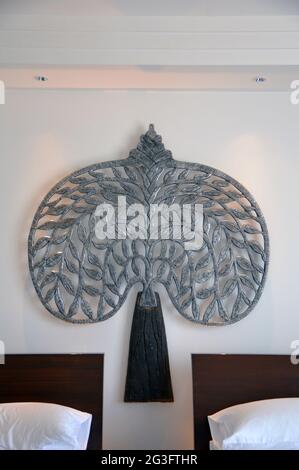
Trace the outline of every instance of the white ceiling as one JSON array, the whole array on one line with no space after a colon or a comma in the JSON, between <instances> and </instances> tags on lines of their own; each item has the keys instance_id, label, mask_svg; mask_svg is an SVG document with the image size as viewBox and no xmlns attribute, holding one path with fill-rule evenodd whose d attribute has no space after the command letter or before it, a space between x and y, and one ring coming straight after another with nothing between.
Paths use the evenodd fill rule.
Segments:
<instances>
[{"instance_id":1,"label":"white ceiling","mask_svg":"<svg viewBox=\"0 0 299 470\"><path fill-rule=\"evenodd\" d=\"M290 83L299 79L299 0L121 0L0 0L0 80L4 81L7 88L36 88L121 89L220 90L289 91ZM42 83L35 80L36 75L45 75L49 79ZM257 76L267 77L263 84L254 82Z\"/></svg>"},{"instance_id":2,"label":"white ceiling","mask_svg":"<svg viewBox=\"0 0 299 470\"><path fill-rule=\"evenodd\" d=\"M207 16L246 16L251 15L255 16L262 15L299 15L299 0L0 0L0 14L59 15L128 15L145 16L149 15L154 16L189 16L194 15Z\"/></svg>"}]
</instances>

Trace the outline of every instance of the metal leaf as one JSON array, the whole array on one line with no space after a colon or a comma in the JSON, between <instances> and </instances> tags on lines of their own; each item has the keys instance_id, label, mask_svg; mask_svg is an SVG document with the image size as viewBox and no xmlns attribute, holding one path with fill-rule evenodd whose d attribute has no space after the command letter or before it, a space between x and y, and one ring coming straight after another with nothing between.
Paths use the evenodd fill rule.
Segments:
<instances>
[{"instance_id":1,"label":"metal leaf","mask_svg":"<svg viewBox=\"0 0 299 470\"><path fill-rule=\"evenodd\" d=\"M209 305L207 307L203 316L203 322L206 323L211 319L215 312L216 302L216 301L214 298Z\"/></svg>"},{"instance_id":2,"label":"metal leaf","mask_svg":"<svg viewBox=\"0 0 299 470\"><path fill-rule=\"evenodd\" d=\"M77 230L78 237L80 241L84 244L86 243L87 239L87 232L85 227L81 224L79 224Z\"/></svg>"},{"instance_id":3,"label":"metal leaf","mask_svg":"<svg viewBox=\"0 0 299 470\"><path fill-rule=\"evenodd\" d=\"M62 257L62 253L58 253L56 254L51 256L46 259L46 263L45 263L47 267L52 267L56 265L60 262Z\"/></svg>"},{"instance_id":4,"label":"metal leaf","mask_svg":"<svg viewBox=\"0 0 299 470\"><path fill-rule=\"evenodd\" d=\"M237 285L237 280L234 278L230 279L225 283L225 284L222 291L222 297L226 297L232 294Z\"/></svg>"},{"instance_id":5,"label":"metal leaf","mask_svg":"<svg viewBox=\"0 0 299 470\"><path fill-rule=\"evenodd\" d=\"M211 255L209 251L208 253L201 258L197 263L195 269L196 271L205 267L209 265Z\"/></svg>"},{"instance_id":6,"label":"metal leaf","mask_svg":"<svg viewBox=\"0 0 299 470\"><path fill-rule=\"evenodd\" d=\"M219 269L218 274L220 276L225 276L229 274L232 268L232 264L233 263L229 262L227 263Z\"/></svg>"},{"instance_id":7,"label":"metal leaf","mask_svg":"<svg viewBox=\"0 0 299 470\"><path fill-rule=\"evenodd\" d=\"M52 273L47 274L43 279L40 285L40 289L42 289L46 286L52 283L52 282L56 281L57 277L57 273L55 272L50 272Z\"/></svg>"},{"instance_id":8,"label":"metal leaf","mask_svg":"<svg viewBox=\"0 0 299 470\"><path fill-rule=\"evenodd\" d=\"M70 318L77 314L78 312L80 298L79 297L75 297L72 303L69 308L67 316Z\"/></svg>"},{"instance_id":9,"label":"metal leaf","mask_svg":"<svg viewBox=\"0 0 299 470\"><path fill-rule=\"evenodd\" d=\"M60 276L60 280L63 286L68 293L72 295L75 295L75 288L72 282L66 275L62 274Z\"/></svg>"},{"instance_id":10,"label":"metal leaf","mask_svg":"<svg viewBox=\"0 0 299 470\"><path fill-rule=\"evenodd\" d=\"M253 269L251 264L246 258L242 257L238 257L236 261L238 266L242 269L246 271L252 271Z\"/></svg>"},{"instance_id":11,"label":"metal leaf","mask_svg":"<svg viewBox=\"0 0 299 470\"><path fill-rule=\"evenodd\" d=\"M247 287L255 291L255 286L254 284L249 277L245 276L241 276L240 279L242 284Z\"/></svg>"},{"instance_id":12,"label":"metal leaf","mask_svg":"<svg viewBox=\"0 0 299 470\"><path fill-rule=\"evenodd\" d=\"M93 312L91 308L84 298L81 298L81 308L83 313L91 320L93 319Z\"/></svg>"},{"instance_id":13,"label":"metal leaf","mask_svg":"<svg viewBox=\"0 0 299 470\"><path fill-rule=\"evenodd\" d=\"M214 230L212 240L212 242L214 246L218 243L219 243L219 242L221 238L221 226L219 225L217 225Z\"/></svg>"},{"instance_id":14,"label":"metal leaf","mask_svg":"<svg viewBox=\"0 0 299 470\"><path fill-rule=\"evenodd\" d=\"M198 292L197 291L196 297L200 299L206 299L212 295L214 291L214 288L206 288L208 289L204 289Z\"/></svg>"},{"instance_id":15,"label":"metal leaf","mask_svg":"<svg viewBox=\"0 0 299 470\"><path fill-rule=\"evenodd\" d=\"M40 238L36 243L33 248L33 252L34 254L38 251L42 249L47 246L50 240L48 237L42 237L44 238Z\"/></svg>"},{"instance_id":16,"label":"metal leaf","mask_svg":"<svg viewBox=\"0 0 299 470\"><path fill-rule=\"evenodd\" d=\"M98 281L102 279L102 272L99 271L94 269L84 268L84 271L88 277L94 280L96 280Z\"/></svg>"},{"instance_id":17,"label":"metal leaf","mask_svg":"<svg viewBox=\"0 0 299 470\"><path fill-rule=\"evenodd\" d=\"M63 299L60 293L60 291L58 287L55 289L54 296L55 302L58 309L61 315L64 315L65 311Z\"/></svg>"},{"instance_id":18,"label":"metal leaf","mask_svg":"<svg viewBox=\"0 0 299 470\"><path fill-rule=\"evenodd\" d=\"M97 288L93 286L89 285L83 285L83 290L89 295L95 297L99 295L101 291Z\"/></svg>"},{"instance_id":19,"label":"metal leaf","mask_svg":"<svg viewBox=\"0 0 299 470\"><path fill-rule=\"evenodd\" d=\"M54 287L50 288L47 292L47 293L44 298L45 305L46 304L48 303L53 299L56 288L56 284Z\"/></svg>"},{"instance_id":20,"label":"metal leaf","mask_svg":"<svg viewBox=\"0 0 299 470\"><path fill-rule=\"evenodd\" d=\"M206 282L210 279L215 275L214 271L213 270L211 271L206 271L202 273L198 276L196 278L196 282L198 283L202 283Z\"/></svg>"},{"instance_id":21,"label":"metal leaf","mask_svg":"<svg viewBox=\"0 0 299 470\"><path fill-rule=\"evenodd\" d=\"M65 256L64 262L65 260L65 264L69 272L74 274L79 272L79 271L75 264L66 257Z\"/></svg>"}]
</instances>

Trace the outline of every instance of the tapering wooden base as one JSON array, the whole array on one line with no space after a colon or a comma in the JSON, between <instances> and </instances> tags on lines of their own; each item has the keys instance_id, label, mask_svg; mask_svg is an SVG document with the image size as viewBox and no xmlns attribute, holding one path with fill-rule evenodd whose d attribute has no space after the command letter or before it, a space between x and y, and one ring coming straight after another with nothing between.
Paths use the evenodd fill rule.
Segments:
<instances>
[{"instance_id":1,"label":"tapering wooden base","mask_svg":"<svg viewBox=\"0 0 299 470\"><path fill-rule=\"evenodd\" d=\"M173 395L169 364L167 342L162 311L159 295L156 293L157 307L143 307L140 303L142 293L138 293L133 319L131 332L128 363L126 385L124 402L174 402Z\"/></svg>"}]
</instances>

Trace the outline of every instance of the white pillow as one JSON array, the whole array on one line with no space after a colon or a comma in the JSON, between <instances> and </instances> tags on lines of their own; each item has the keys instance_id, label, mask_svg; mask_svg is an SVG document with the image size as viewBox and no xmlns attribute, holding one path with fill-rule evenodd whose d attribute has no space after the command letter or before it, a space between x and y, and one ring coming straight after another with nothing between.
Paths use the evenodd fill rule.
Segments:
<instances>
[{"instance_id":1,"label":"white pillow","mask_svg":"<svg viewBox=\"0 0 299 470\"><path fill-rule=\"evenodd\" d=\"M220 411L208 417L212 438L215 442L217 446L224 450L249 449L299 449L299 398L284 398L280 399L264 400L242 404L230 407Z\"/></svg>"},{"instance_id":2,"label":"white pillow","mask_svg":"<svg viewBox=\"0 0 299 470\"><path fill-rule=\"evenodd\" d=\"M0 448L8 450L82 450L86 449L91 425L92 415L67 407L59 405L47 403L36 403L4 403L0 404Z\"/></svg>"}]
</instances>

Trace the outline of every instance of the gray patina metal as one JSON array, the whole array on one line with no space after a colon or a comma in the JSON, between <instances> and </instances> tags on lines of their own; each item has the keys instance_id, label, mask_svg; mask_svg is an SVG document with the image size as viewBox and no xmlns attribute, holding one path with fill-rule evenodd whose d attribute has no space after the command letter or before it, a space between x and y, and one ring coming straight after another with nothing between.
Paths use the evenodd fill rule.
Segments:
<instances>
[{"instance_id":1,"label":"gray patina metal","mask_svg":"<svg viewBox=\"0 0 299 470\"><path fill-rule=\"evenodd\" d=\"M164 286L176 310L189 320L206 325L220 325L233 323L245 317L253 308L262 294L269 260L269 244L266 224L258 205L248 191L234 179L218 170L201 164L180 162L173 159L171 152L165 149L152 124L147 133L141 137L137 148L131 151L127 159L96 164L75 172L58 183L46 196L36 212L30 232L28 245L30 271L35 288L42 303L50 313L59 318L74 323L88 323L102 321L112 316L123 304L131 287L137 283L143 291L143 304L149 306L156 304L155 290L158 285ZM126 196L128 204L142 203L149 212L150 204L202 204L204 209L204 243L200 250L186 251L183 240L99 240L95 234L95 208L104 202L116 205L119 194Z\"/></svg>"}]
</instances>

